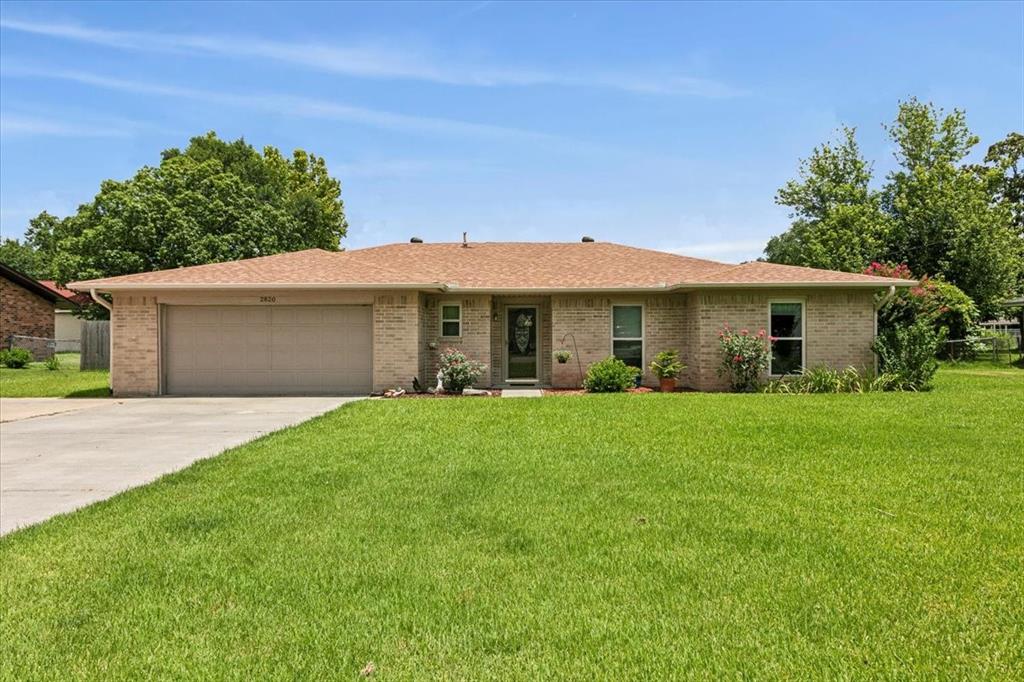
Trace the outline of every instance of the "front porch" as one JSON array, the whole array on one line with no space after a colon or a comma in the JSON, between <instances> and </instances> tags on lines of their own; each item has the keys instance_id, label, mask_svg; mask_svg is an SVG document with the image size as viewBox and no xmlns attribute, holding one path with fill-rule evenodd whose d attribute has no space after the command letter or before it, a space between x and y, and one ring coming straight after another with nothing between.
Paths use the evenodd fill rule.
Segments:
<instances>
[{"instance_id":1,"label":"front porch","mask_svg":"<svg viewBox=\"0 0 1024 682\"><path fill-rule=\"evenodd\" d=\"M687 324L689 299L687 295L652 295L639 298L616 298L599 295L496 295L428 296L422 298L420 375L425 383L434 383L441 351L446 348L460 349L471 359L488 363L487 379L477 383L495 388L538 387L572 388L580 386L588 366L615 353L642 365L644 385L656 385L657 380L646 368L658 351L674 348L680 351L685 363L693 365L688 350L695 346L686 342ZM616 333L613 327L614 309L624 307L619 316L630 318L637 327L635 331ZM564 365L554 360L553 351L566 349L573 355Z\"/></svg>"}]
</instances>

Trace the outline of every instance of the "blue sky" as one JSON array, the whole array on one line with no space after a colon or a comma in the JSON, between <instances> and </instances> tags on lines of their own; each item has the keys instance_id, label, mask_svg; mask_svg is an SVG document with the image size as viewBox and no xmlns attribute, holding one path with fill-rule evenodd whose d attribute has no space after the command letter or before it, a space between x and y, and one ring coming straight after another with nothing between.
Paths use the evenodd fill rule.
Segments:
<instances>
[{"instance_id":1,"label":"blue sky","mask_svg":"<svg viewBox=\"0 0 1024 682\"><path fill-rule=\"evenodd\" d=\"M492 2L437 4L255 4L3 3L0 27L0 232L20 237L30 217L45 209L63 216L93 196L104 178L126 178L144 164L157 164L160 151L208 130L289 152L297 146L325 157L333 174L341 179L351 229L344 245L352 248L420 236L430 241L477 240L577 240L581 235L733 262L757 257L767 238L787 228L787 211L772 202L776 189L796 172L798 161L842 124L857 125L864 150L881 176L892 167L892 151L881 125L893 118L898 100L914 95L947 108L963 107L983 147L1024 126L1024 3L854 4L511 4Z\"/></svg>"}]
</instances>

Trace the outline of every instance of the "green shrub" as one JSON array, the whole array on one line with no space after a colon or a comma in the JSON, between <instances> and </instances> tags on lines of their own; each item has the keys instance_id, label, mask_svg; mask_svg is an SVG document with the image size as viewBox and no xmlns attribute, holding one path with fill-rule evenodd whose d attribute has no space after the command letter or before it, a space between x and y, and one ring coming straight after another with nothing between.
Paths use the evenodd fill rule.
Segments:
<instances>
[{"instance_id":1,"label":"green shrub","mask_svg":"<svg viewBox=\"0 0 1024 682\"><path fill-rule=\"evenodd\" d=\"M44 363L47 370L52 371L58 371L62 369L61 363L58 354L52 354Z\"/></svg>"},{"instance_id":2,"label":"green shrub","mask_svg":"<svg viewBox=\"0 0 1024 682\"><path fill-rule=\"evenodd\" d=\"M770 381L762 387L762 392L777 394L853 393L865 393L891 391L914 390L906 386L899 375L891 373L882 373L873 377L871 373L859 372L855 367L848 367L840 372L828 367L816 367L799 374Z\"/></svg>"},{"instance_id":3,"label":"green shrub","mask_svg":"<svg viewBox=\"0 0 1024 682\"><path fill-rule=\"evenodd\" d=\"M722 359L718 371L719 375L729 377L732 390L742 392L756 391L761 382L761 375L769 368L771 353L769 345L774 339L768 337L763 329L756 334L751 334L745 329L737 333L731 330L726 324L719 334L721 355Z\"/></svg>"},{"instance_id":4,"label":"green shrub","mask_svg":"<svg viewBox=\"0 0 1024 682\"><path fill-rule=\"evenodd\" d=\"M680 360L678 351L673 349L658 352L650 366L651 371L657 378L676 378L687 367Z\"/></svg>"},{"instance_id":5,"label":"green shrub","mask_svg":"<svg viewBox=\"0 0 1024 682\"><path fill-rule=\"evenodd\" d=\"M471 387L487 368L485 364L471 360L461 351L450 348L445 348L440 355L440 368L442 383L445 390L452 393L460 393L463 389Z\"/></svg>"},{"instance_id":6,"label":"green shrub","mask_svg":"<svg viewBox=\"0 0 1024 682\"><path fill-rule=\"evenodd\" d=\"M855 367L848 367L841 371L825 366L817 366L792 376L770 381L763 387L763 391L769 393L798 393L803 394L826 393L860 393L887 390L888 380L876 384L871 374L859 372Z\"/></svg>"},{"instance_id":7,"label":"green shrub","mask_svg":"<svg viewBox=\"0 0 1024 682\"><path fill-rule=\"evenodd\" d=\"M609 357L589 366L582 385L587 391L597 393L625 391L635 386L637 378L642 373L640 369L626 365L622 360L614 357Z\"/></svg>"},{"instance_id":8,"label":"green shrub","mask_svg":"<svg viewBox=\"0 0 1024 682\"><path fill-rule=\"evenodd\" d=\"M935 356L945 337L945 330L936 331L928 319L922 317L909 325L891 327L880 334L875 340L872 346L873 351L878 355L882 372L896 376L894 389L918 391L930 389L933 377L938 368L938 362Z\"/></svg>"},{"instance_id":9,"label":"green shrub","mask_svg":"<svg viewBox=\"0 0 1024 682\"><path fill-rule=\"evenodd\" d=\"M33 359L31 352L24 348L14 347L10 349L0 350L0 362L8 368L15 369L19 369L26 368Z\"/></svg>"}]
</instances>

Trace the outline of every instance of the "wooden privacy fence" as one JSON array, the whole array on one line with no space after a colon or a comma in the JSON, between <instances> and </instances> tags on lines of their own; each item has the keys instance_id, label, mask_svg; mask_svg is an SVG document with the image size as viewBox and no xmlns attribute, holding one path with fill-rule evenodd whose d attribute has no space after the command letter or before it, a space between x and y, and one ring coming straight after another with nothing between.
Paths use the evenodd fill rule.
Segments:
<instances>
[{"instance_id":1,"label":"wooden privacy fence","mask_svg":"<svg viewBox=\"0 0 1024 682\"><path fill-rule=\"evenodd\" d=\"M81 343L80 370L89 370L110 369L110 322L105 320L97 321L83 321L81 328Z\"/></svg>"}]
</instances>

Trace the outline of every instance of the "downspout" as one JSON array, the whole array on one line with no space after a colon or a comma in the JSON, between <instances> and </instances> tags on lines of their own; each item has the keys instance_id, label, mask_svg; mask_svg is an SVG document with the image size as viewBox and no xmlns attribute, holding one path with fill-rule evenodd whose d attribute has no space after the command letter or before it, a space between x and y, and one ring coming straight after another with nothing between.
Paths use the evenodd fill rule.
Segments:
<instances>
[{"instance_id":1,"label":"downspout","mask_svg":"<svg viewBox=\"0 0 1024 682\"><path fill-rule=\"evenodd\" d=\"M877 339L878 333L878 312L883 307L895 296L896 290L895 285L890 285L887 294L877 302L874 308L874 323L873 338ZM874 367L875 375L878 376L878 358L877 354L874 354Z\"/></svg>"},{"instance_id":2,"label":"downspout","mask_svg":"<svg viewBox=\"0 0 1024 682\"><path fill-rule=\"evenodd\" d=\"M110 331L108 335L108 344L109 342L108 356L111 370L108 375L108 389L113 392L112 382L113 376L112 368L113 362L113 330L112 317L113 313L111 304L98 294L96 288L90 288L89 293L92 300L108 311L110 319Z\"/></svg>"}]
</instances>

